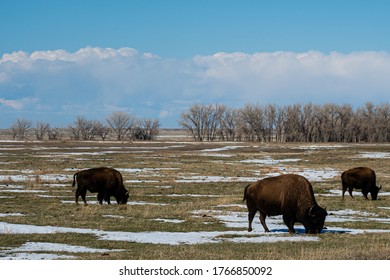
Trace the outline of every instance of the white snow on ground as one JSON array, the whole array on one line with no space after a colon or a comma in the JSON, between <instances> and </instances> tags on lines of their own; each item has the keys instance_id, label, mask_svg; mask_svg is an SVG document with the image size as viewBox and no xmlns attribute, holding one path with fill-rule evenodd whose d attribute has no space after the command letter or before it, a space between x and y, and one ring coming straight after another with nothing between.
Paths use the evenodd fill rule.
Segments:
<instances>
[{"instance_id":1,"label":"white snow on ground","mask_svg":"<svg viewBox=\"0 0 390 280\"><path fill-rule=\"evenodd\" d=\"M305 177L310 181L314 181L318 182L330 179L332 179L339 176L340 172L336 170L330 168L326 168L321 170L316 170L304 168L302 169L292 168L288 168L280 167L278 172L276 172L268 173L267 176L277 176L283 174L287 174L294 173Z\"/></svg>"},{"instance_id":2,"label":"white snow on ground","mask_svg":"<svg viewBox=\"0 0 390 280\"><path fill-rule=\"evenodd\" d=\"M332 144L326 145L319 144L317 145L305 145L297 147L298 149L311 150L329 149L342 148L348 147L344 145L336 145Z\"/></svg>"},{"instance_id":3,"label":"white snow on ground","mask_svg":"<svg viewBox=\"0 0 390 280\"><path fill-rule=\"evenodd\" d=\"M257 215L253 223L254 231L250 233L246 232L247 224L247 212L238 212L215 210L201 210L191 214L203 221L204 217L212 217L222 222L229 230L225 231L175 232L150 231L144 232L121 232L92 229L14 224L0 221L0 234L44 234L67 233L92 234L101 240L106 240L145 243L177 245L182 244L196 244L226 242L235 242L240 243L249 242L254 243L287 241L291 242L320 241L320 235L310 235L302 234L304 230L303 226L299 223L294 226L298 234L294 235L287 234L287 228L284 224L281 216L267 217L267 224L271 231L265 234ZM113 250L100 249L56 243L34 242L27 242L19 247L11 248L0 248L0 259L61 259L74 258L71 253L109 253ZM390 223L390 219L364 212L347 209L348 210L328 211L326 222L339 223L349 221L355 221L362 222L369 221L387 224ZM263 174L267 177L288 173L295 173L306 177L311 181L322 181L339 177L341 172L330 168L321 170L305 169L300 169L292 167L279 166L275 173ZM219 182L252 182L263 178L253 177L199 176L192 174L185 174L176 178L176 182L192 183ZM390 232L390 230L356 229L329 226L323 232L353 234ZM31 169L21 170L20 175L0 175L0 181L34 181L36 177ZM297 162L301 160L296 158L276 160L269 157L240 161L244 163L274 165ZM62 182L66 183L71 181L73 175L53 174L38 174L41 180L55 183ZM119 171L144 175L153 173L154 176L159 176L159 171L168 170L175 170L175 168L142 168L136 169L128 168ZM223 157L232 155L219 153L219 152L237 149L242 146L227 146L221 148L201 150L203 154ZM11 185L0 185L0 192L45 192L40 190L29 190L23 186ZM390 153L374 153L364 152L359 156L363 158L390 158ZM161 223L181 223L185 220L157 218L153 220ZM315 145L311 146L303 146L302 149L332 149L338 146L328 146ZM69 155L98 155L110 153L110 152L96 152L65 153ZM157 205L152 203L138 201L132 201L129 205ZM0 217L22 216L22 213L0 213ZM104 219L121 219L127 217L116 215L105 215ZM147 147L144 149L164 149L183 146L172 146L170 147ZM341 195L341 190L330 190L329 195ZM160 182L151 180L134 180L133 182ZM87 202L92 204L97 203L94 197ZM390 193L379 192L379 196L390 195ZM76 170L70 169L64 171L75 172ZM159 186L163 188L171 188L171 186ZM65 203L75 203L71 201L61 201ZM15 170L10 170L9 173L15 173ZM379 207L386 210L390 207ZM70 253L66 255L57 253ZM62 157L64 153L58 153ZM356 195L362 194L356 191ZM244 205L235 205L244 207Z\"/></svg>"},{"instance_id":4,"label":"white snow on ground","mask_svg":"<svg viewBox=\"0 0 390 280\"><path fill-rule=\"evenodd\" d=\"M76 257L69 255L58 255L57 252L76 253L107 253L121 250L96 249L83 246L79 246L64 244L57 243L37 242L27 242L19 247L4 250L3 252L0 252L0 259L8 259L6 260L15 259L19 260L22 259L60 259L71 259ZM56 254L40 253L38 252L56 252Z\"/></svg>"},{"instance_id":5,"label":"white snow on ground","mask_svg":"<svg viewBox=\"0 0 390 280\"><path fill-rule=\"evenodd\" d=\"M177 177L179 178L174 181L181 183L196 183L215 182L253 182L259 180L259 178L257 177L235 177L215 176L205 176L197 175L195 176L183 176Z\"/></svg>"},{"instance_id":6,"label":"white snow on ground","mask_svg":"<svg viewBox=\"0 0 390 280\"><path fill-rule=\"evenodd\" d=\"M92 234L96 235L98 239L104 240L134 242L140 243L163 244L173 245L188 244L214 243L229 240L234 242L234 237L232 238L222 237L226 235L237 235L241 238L246 237L251 239L247 242L252 242L252 237L262 233L256 232L249 233L245 230L223 231L219 231L181 232L162 232L158 231L152 232L124 232L104 231L93 229L86 229L62 227L43 226L25 225L0 222L0 234L42 234L65 233L71 233ZM295 235L293 241L318 241L320 237L305 235ZM279 232L275 232L271 233L275 241L284 241L287 230L282 230ZM268 232L266 235L270 235Z\"/></svg>"},{"instance_id":7,"label":"white snow on ground","mask_svg":"<svg viewBox=\"0 0 390 280\"><path fill-rule=\"evenodd\" d=\"M340 196L341 198L342 194L341 186L340 184L340 189L336 189L328 190L327 193L323 194L318 194L321 196ZM383 192L380 190L378 194L378 198L380 201L380 196L390 196L390 192ZM362 191L356 190L353 191L353 196L363 196L361 192ZM349 194L347 190L345 193L345 197L349 197ZM370 195L367 196L370 197Z\"/></svg>"},{"instance_id":8,"label":"white snow on ground","mask_svg":"<svg viewBox=\"0 0 390 280\"><path fill-rule=\"evenodd\" d=\"M308 168L301 169L295 168L279 167L278 170L280 171L265 174L265 176L261 177L240 177L218 176L192 175L193 176L179 176L174 180L179 183L196 183L219 182L254 182L261 179L265 177L277 176L282 174L286 174L293 173L301 175L305 177L310 181L323 181L328 179L332 179L339 176L340 172L331 168L327 168L320 170L306 169Z\"/></svg>"},{"instance_id":9,"label":"white snow on ground","mask_svg":"<svg viewBox=\"0 0 390 280\"><path fill-rule=\"evenodd\" d=\"M73 180L73 175L55 174L39 174L35 175L0 175L0 181L24 182L29 181L33 181L37 179L38 178L43 181L68 182L72 180Z\"/></svg>"},{"instance_id":10,"label":"white snow on ground","mask_svg":"<svg viewBox=\"0 0 390 280\"><path fill-rule=\"evenodd\" d=\"M14 217L21 216L25 216L25 214L17 213L0 213L0 217Z\"/></svg>"},{"instance_id":11,"label":"white snow on ground","mask_svg":"<svg viewBox=\"0 0 390 280\"><path fill-rule=\"evenodd\" d=\"M226 147L217 148L205 149L198 151L201 152L197 155L204 156L215 157L228 158L233 156L231 154L227 154L221 153L220 152L232 150L240 148L246 146L224 146Z\"/></svg>"},{"instance_id":12,"label":"white snow on ground","mask_svg":"<svg viewBox=\"0 0 390 280\"><path fill-rule=\"evenodd\" d=\"M216 152L232 150L244 147L247 147L245 146L224 146L226 147L218 148L204 149L199 152L203 152L210 153Z\"/></svg>"},{"instance_id":13,"label":"white snow on ground","mask_svg":"<svg viewBox=\"0 0 390 280\"><path fill-rule=\"evenodd\" d=\"M283 159L277 160L273 159L270 157L266 157L262 159L253 159L243 160L239 162L246 163L264 164L269 165L275 165L280 163L291 162L297 162L302 160L300 159Z\"/></svg>"},{"instance_id":14,"label":"white snow on ground","mask_svg":"<svg viewBox=\"0 0 390 280\"><path fill-rule=\"evenodd\" d=\"M47 191L41 190L33 190L17 189L0 189L0 192L5 193L44 193Z\"/></svg>"},{"instance_id":15,"label":"white snow on ground","mask_svg":"<svg viewBox=\"0 0 390 280\"><path fill-rule=\"evenodd\" d=\"M228 158L233 157L233 155L228 154L218 153L212 152L214 153L205 153L199 154L199 156L210 157Z\"/></svg>"},{"instance_id":16,"label":"white snow on ground","mask_svg":"<svg viewBox=\"0 0 390 280\"><path fill-rule=\"evenodd\" d=\"M205 216L213 217L224 223L227 228L231 228L236 230L222 231L178 232L163 232L159 231L151 232L125 232L105 231L94 229L89 229L62 227L28 225L0 222L0 234L44 234L67 233L93 234L99 239L103 240L175 245L184 244L195 244L225 242L231 242L238 243L249 242L254 243L287 241L292 242L319 241L321 236L317 236L302 234L304 230L303 226L299 223L294 226L298 234L294 235L287 234L287 229L282 220L281 216L271 217L267 217L267 224L271 231L270 233L265 233L257 218L254 221L254 231L249 233L245 230L247 226L247 213L216 210L200 210L192 213L196 217L201 219ZM0 259L59 259L72 258L71 255L48 254L38 252L66 252L70 253L75 252L110 252L110 250L88 248L83 246L74 246L65 244L47 243L38 243L28 242L20 247L11 249L7 248L0 248ZM390 223L390 218L381 218L371 213L347 209L346 210L330 211L326 221L335 223L349 221L373 221L381 223ZM360 229L356 229L336 227L329 227L323 232L338 233L359 234L371 232L372 233L390 233L390 230ZM154 219L158 222L178 223L185 222L182 220L170 219ZM13 215L22 215L19 213L5 213L0 216ZM121 218L121 216L112 216L106 215L105 218Z\"/></svg>"},{"instance_id":17,"label":"white snow on ground","mask_svg":"<svg viewBox=\"0 0 390 280\"><path fill-rule=\"evenodd\" d=\"M117 168L117 170L121 172L134 173L143 173L141 172L150 173L155 173L156 171L171 170L181 170L178 168Z\"/></svg>"},{"instance_id":18,"label":"white snow on ground","mask_svg":"<svg viewBox=\"0 0 390 280\"><path fill-rule=\"evenodd\" d=\"M267 177L293 173L306 177L310 181L323 181L328 179L332 179L338 176L340 176L341 172L337 170L331 168L327 168L319 170L304 168L300 168L278 165L283 163L287 163L296 162L300 161L301 159L294 158L288 159L284 159L276 160L268 156L261 159L253 159L243 160L239 162L245 163L267 165L277 165L277 172L266 173L266 177ZM262 178L257 178L258 180Z\"/></svg>"},{"instance_id":19,"label":"white snow on ground","mask_svg":"<svg viewBox=\"0 0 390 280\"><path fill-rule=\"evenodd\" d=\"M279 242L283 241L294 242L320 241L320 235L308 235L304 234L304 229L302 225L298 223L294 226L298 234L294 235L287 234L287 228L284 224L281 216L272 217L268 217L266 221L271 232L265 233L257 218L253 222L254 231L250 233L246 231L247 225L247 212L239 212L215 210L200 210L192 213L195 218L213 217L224 223L227 228L231 228L233 230L225 231L173 232L163 232L159 231L151 232L128 232L106 231L91 229L16 224L0 222L0 234L43 234L66 233L94 234L98 239L104 240L159 244L177 245L184 244L196 244L226 242L233 242L238 243L249 242L253 243L274 242ZM109 252L111 250L105 250L89 248L82 246L73 246L65 244L45 243L34 243L28 242L21 246L13 249L5 248L0 248L0 259L35 259L70 258L73 256L36 254L36 252ZM383 218L371 213L347 209L346 210L330 211L326 221L336 223L350 221L374 221L380 223L390 223L390 218ZM336 233L359 234L368 233L390 233L390 230L372 229L357 229L328 226L323 232ZM185 222L182 220L170 219L154 219L158 222L178 223ZM117 217L104 216L107 218L119 218Z\"/></svg>"},{"instance_id":20,"label":"white snow on ground","mask_svg":"<svg viewBox=\"0 0 390 280\"><path fill-rule=\"evenodd\" d=\"M184 220L174 219L164 219L159 218L155 219L152 220L159 222L174 223L181 223L185 222Z\"/></svg>"},{"instance_id":21,"label":"white snow on ground","mask_svg":"<svg viewBox=\"0 0 390 280\"><path fill-rule=\"evenodd\" d=\"M378 159L390 158L390 153L388 152L362 152L360 156L361 158L365 158Z\"/></svg>"},{"instance_id":22,"label":"white snow on ground","mask_svg":"<svg viewBox=\"0 0 390 280\"><path fill-rule=\"evenodd\" d=\"M102 215L102 217L109 218L119 219L123 219L127 217L118 215L105 214L107 215Z\"/></svg>"}]
</instances>

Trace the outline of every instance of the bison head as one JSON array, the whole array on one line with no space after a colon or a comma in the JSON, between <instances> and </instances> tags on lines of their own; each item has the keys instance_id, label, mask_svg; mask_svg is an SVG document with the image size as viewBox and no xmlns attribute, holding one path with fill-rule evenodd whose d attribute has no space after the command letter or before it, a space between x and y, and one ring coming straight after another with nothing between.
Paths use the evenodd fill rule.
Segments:
<instances>
[{"instance_id":1,"label":"bison head","mask_svg":"<svg viewBox=\"0 0 390 280\"><path fill-rule=\"evenodd\" d=\"M327 215L327 210L317 205L313 205L309 210L308 217L308 221L305 226L306 232L307 233L312 234L316 234L321 232L324 226L325 219Z\"/></svg>"},{"instance_id":2,"label":"bison head","mask_svg":"<svg viewBox=\"0 0 390 280\"><path fill-rule=\"evenodd\" d=\"M372 200L377 200L377 196L382 186L378 187L379 186L375 186L371 188L370 191Z\"/></svg>"},{"instance_id":3,"label":"bison head","mask_svg":"<svg viewBox=\"0 0 390 280\"><path fill-rule=\"evenodd\" d=\"M129 196L129 192L127 191L121 195L117 197L117 203L120 204L126 204L128 201Z\"/></svg>"}]
</instances>

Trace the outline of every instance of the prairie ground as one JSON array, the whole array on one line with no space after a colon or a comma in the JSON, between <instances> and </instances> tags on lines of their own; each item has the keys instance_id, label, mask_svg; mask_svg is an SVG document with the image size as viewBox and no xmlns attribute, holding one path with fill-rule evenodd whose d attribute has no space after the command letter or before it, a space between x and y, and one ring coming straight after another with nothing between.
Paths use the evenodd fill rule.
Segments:
<instances>
[{"instance_id":1,"label":"prairie ground","mask_svg":"<svg viewBox=\"0 0 390 280\"><path fill-rule=\"evenodd\" d=\"M318 144L296 143L251 143L235 142L201 143L172 141L138 142L26 142L4 141L0 143L0 259L390 259L390 144ZM257 218L254 222L254 232L247 233L247 214L243 196L244 187L251 182L265 177L294 172L305 176L312 183L318 204L327 208L326 229L320 235L306 235L301 224L296 224L297 234L289 235L281 217L270 217L266 220L271 233L265 233ZM130 195L128 205L97 205L96 194L87 193L88 206L76 205L74 200L73 174L79 170L100 166L113 167L121 172ZM377 172L377 185L382 185L377 201L365 200L359 191L354 191L355 200L348 195L342 201L340 174L345 170L357 166L369 166Z\"/></svg>"}]
</instances>

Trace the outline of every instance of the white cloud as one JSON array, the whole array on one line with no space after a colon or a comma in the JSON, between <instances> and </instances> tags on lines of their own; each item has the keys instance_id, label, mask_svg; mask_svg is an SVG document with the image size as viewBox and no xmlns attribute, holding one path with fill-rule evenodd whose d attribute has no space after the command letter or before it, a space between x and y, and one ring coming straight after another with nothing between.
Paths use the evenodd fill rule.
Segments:
<instances>
[{"instance_id":1,"label":"white cloud","mask_svg":"<svg viewBox=\"0 0 390 280\"><path fill-rule=\"evenodd\" d=\"M0 83L1 103L17 111L39 99L41 108L58 113L66 108L62 113L73 116L79 114L93 114L93 118L109 115L108 108L123 108L141 117L160 118L171 122L170 126L175 125L180 114L186 107L196 103L224 103L230 106L241 106L246 103L252 102L284 104L312 102L317 103L327 102L361 104L367 101L378 103L387 101L390 90L390 54L386 52L357 52L345 54L336 52L327 54L314 51L298 53L294 52L224 53L218 53L207 56L196 56L191 59L165 59L150 53L143 53L131 48L112 49L87 47L74 52L69 52L65 50L37 51L30 54L22 51L2 55L0 59ZM147 111L144 105L146 101L149 105Z\"/></svg>"},{"instance_id":2,"label":"white cloud","mask_svg":"<svg viewBox=\"0 0 390 280\"><path fill-rule=\"evenodd\" d=\"M3 98L0 98L0 104L1 104L16 110L20 110L24 108L26 106L30 104L36 103L38 100L35 98L24 98L17 100L7 100Z\"/></svg>"},{"instance_id":3,"label":"white cloud","mask_svg":"<svg viewBox=\"0 0 390 280\"><path fill-rule=\"evenodd\" d=\"M163 119L168 117L172 115L173 113L167 110L163 110L159 112L159 118Z\"/></svg>"},{"instance_id":4,"label":"white cloud","mask_svg":"<svg viewBox=\"0 0 390 280\"><path fill-rule=\"evenodd\" d=\"M84 60L89 60L94 59L98 60L107 59L118 57L129 57L133 56L138 55L138 51L132 48L122 48L118 49L106 48L100 48L86 47L79 50L73 53L61 49L57 50L37 51L30 54L23 51L19 51L8 54L4 54L0 60L0 64L6 62L10 62L19 63L23 61L33 61L37 60L54 61L59 61L80 62ZM147 53L142 55L146 57L158 57Z\"/></svg>"},{"instance_id":5,"label":"white cloud","mask_svg":"<svg viewBox=\"0 0 390 280\"><path fill-rule=\"evenodd\" d=\"M203 74L208 78L221 81L225 83L237 83L243 85L248 82L260 89L265 86L270 89L277 88L282 84L287 88L291 86L300 87L311 86L314 94L321 91L322 86L331 86L334 79L338 79L353 90L354 83L363 79L364 83L372 84L375 79L379 86L389 89L388 75L390 68L390 54L382 52L360 52L348 54L343 54L334 52L327 55L319 52L312 51L304 53L283 52L267 53L256 53L251 55L240 53L224 54L226 53L218 53L211 56L199 56L194 58L195 63L200 67L206 69ZM291 88L290 91L294 92L296 88ZM321 84L313 83L321 81Z\"/></svg>"}]
</instances>

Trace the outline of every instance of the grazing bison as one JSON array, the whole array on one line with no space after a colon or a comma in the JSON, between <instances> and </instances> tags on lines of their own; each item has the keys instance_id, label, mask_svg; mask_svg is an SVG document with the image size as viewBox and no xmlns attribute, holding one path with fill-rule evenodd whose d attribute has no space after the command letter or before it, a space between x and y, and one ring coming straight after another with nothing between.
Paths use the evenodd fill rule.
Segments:
<instances>
[{"instance_id":1,"label":"grazing bison","mask_svg":"<svg viewBox=\"0 0 390 280\"><path fill-rule=\"evenodd\" d=\"M75 195L75 200L78 205L79 195L83 200L85 205L88 205L85 198L87 190L93 193L98 193L97 198L100 204L102 204L104 199L110 205L110 197L113 196L116 198L118 204L126 204L129 196L129 194L123 184L123 180L122 176L120 172L111 168L102 167L98 168L94 168L80 171L74 174L73 178L73 182L72 186L74 186L77 179L77 187Z\"/></svg>"},{"instance_id":2,"label":"grazing bison","mask_svg":"<svg viewBox=\"0 0 390 280\"><path fill-rule=\"evenodd\" d=\"M376 186L376 176L375 172L371 169L367 167L357 167L348 170L342 173L341 177L342 183L342 198L344 198L344 195L347 189L351 197L353 198L352 191L354 189L361 189L365 199L368 199L367 196L370 192L372 200L377 200L377 196L379 191L381 187Z\"/></svg>"},{"instance_id":3,"label":"grazing bison","mask_svg":"<svg viewBox=\"0 0 390 280\"><path fill-rule=\"evenodd\" d=\"M316 203L311 183L305 177L294 174L287 174L274 177L266 178L250 184L245 188L244 195L244 201L246 200L248 211L248 219L249 223L248 232L252 231L252 221L257 211L260 211L260 221L266 233L270 231L265 222L267 216L283 215L283 222L287 225L289 233L295 233L294 226L295 221L303 224L307 233L315 234L320 233L323 228L327 212Z\"/></svg>"}]
</instances>

